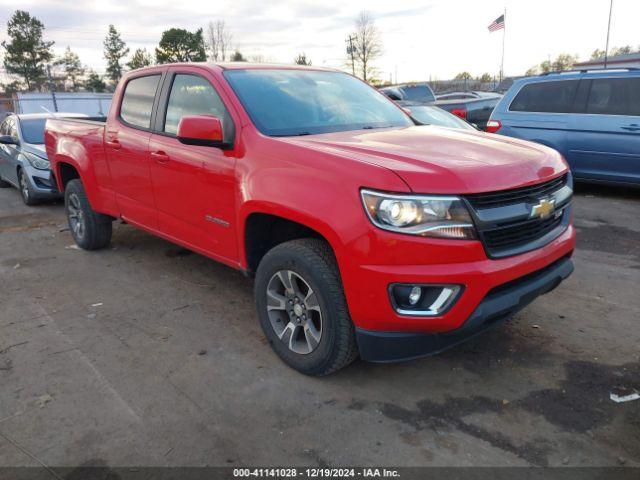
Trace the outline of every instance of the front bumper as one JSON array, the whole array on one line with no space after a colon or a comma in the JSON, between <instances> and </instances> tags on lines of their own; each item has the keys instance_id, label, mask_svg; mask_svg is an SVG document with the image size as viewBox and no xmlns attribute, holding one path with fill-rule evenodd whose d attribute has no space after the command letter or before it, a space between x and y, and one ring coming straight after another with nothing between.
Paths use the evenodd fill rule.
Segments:
<instances>
[{"instance_id":1,"label":"front bumper","mask_svg":"<svg viewBox=\"0 0 640 480\"><path fill-rule=\"evenodd\" d=\"M452 331L441 333L382 332L356 328L356 336L361 358L366 361L377 362L390 362L411 359L438 353L468 340L490 328L502 323L530 303L536 298L552 290L573 272L573 264L568 254L544 268L492 289L479 304L462 326Z\"/></svg>"},{"instance_id":2,"label":"front bumper","mask_svg":"<svg viewBox=\"0 0 640 480\"><path fill-rule=\"evenodd\" d=\"M33 194L36 198L43 199L54 199L59 198L63 195L58 191L55 178L50 170L43 170L37 169L29 165L23 165L27 178L32 188Z\"/></svg>"}]
</instances>

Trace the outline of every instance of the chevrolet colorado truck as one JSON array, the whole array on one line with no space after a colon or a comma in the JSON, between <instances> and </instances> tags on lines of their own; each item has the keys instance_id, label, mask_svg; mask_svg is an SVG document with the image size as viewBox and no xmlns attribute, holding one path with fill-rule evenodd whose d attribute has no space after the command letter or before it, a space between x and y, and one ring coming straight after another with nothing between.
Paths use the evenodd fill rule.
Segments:
<instances>
[{"instance_id":1,"label":"chevrolet colorado truck","mask_svg":"<svg viewBox=\"0 0 640 480\"><path fill-rule=\"evenodd\" d=\"M117 88L106 120L49 119L46 126L46 149L59 190L64 193L70 231L79 247L90 250L108 246L115 218L254 276L257 314L266 337L279 357L294 368L308 375L325 375L349 364L359 355L365 361L386 362L409 359L443 351L507 319L538 296L552 290L571 273L575 236L571 213L572 179L566 163L557 151L533 143L479 132L416 125L401 108L370 86L347 73L314 67L192 63L154 66L126 73Z\"/></svg>"}]
</instances>

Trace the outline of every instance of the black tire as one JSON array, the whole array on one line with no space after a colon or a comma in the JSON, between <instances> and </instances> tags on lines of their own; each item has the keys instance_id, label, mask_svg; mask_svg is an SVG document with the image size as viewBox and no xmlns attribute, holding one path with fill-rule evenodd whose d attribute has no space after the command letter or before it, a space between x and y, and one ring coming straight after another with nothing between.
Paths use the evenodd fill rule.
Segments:
<instances>
[{"instance_id":1,"label":"black tire","mask_svg":"<svg viewBox=\"0 0 640 480\"><path fill-rule=\"evenodd\" d=\"M9 188L13 186L9 183L10 182L5 181L0 177L0 188Z\"/></svg>"},{"instance_id":2,"label":"black tire","mask_svg":"<svg viewBox=\"0 0 640 480\"><path fill-rule=\"evenodd\" d=\"M255 285L255 298L258 314L262 328L270 344L278 356L291 367L306 375L321 376L330 374L350 364L358 355L353 324L350 318L339 272L333 252L327 243L318 239L299 239L283 243L270 250L261 261L256 272ZM309 353L297 353L291 349L286 337L283 341L275 331L268 309L267 291L271 281L281 271L292 271L315 293L322 323L320 340ZM282 317L285 324L290 317L295 322L293 312L289 318L285 310ZM293 331L289 331L289 337L294 336Z\"/></svg>"},{"instance_id":3,"label":"black tire","mask_svg":"<svg viewBox=\"0 0 640 480\"><path fill-rule=\"evenodd\" d=\"M79 179L75 179L68 182L65 188L65 209L67 216L70 230L77 245L81 248L87 250L95 250L107 247L110 242L112 234L112 217L95 212L92 208L87 198L82 184ZM82 228L75 228L78 223L82 223ZM77 213L80 217L73 217Z\"/></svg>"},{"instance_id":4,"label":"black tire","mask_svg":"<svg viewBox=\"0 0 640 480\"><path fill-rule=\"evenodd\" d=\"M38 205L39 201L29 182L22 168L18 170L18 177L19 191L22 199L25 205L29 206L33 206Z\"/></svg>"}]
</instances>

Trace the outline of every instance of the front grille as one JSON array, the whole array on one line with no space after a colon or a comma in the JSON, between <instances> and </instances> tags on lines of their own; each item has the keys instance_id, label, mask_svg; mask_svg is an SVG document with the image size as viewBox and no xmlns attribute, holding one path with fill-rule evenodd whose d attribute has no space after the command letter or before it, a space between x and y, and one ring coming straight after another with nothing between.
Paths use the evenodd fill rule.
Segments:
<instances>
[{"instance_id":1,"label":"front grille","mask_svg":"<svg viewBox=\"0 0 640 480\"><path fill-rule=\"evenodd\" d=\"M560 235L568 223L568 213L566 207L570 204L566 191L556 198L556 193L567 185L571 186L569 175L565 175L540 184L514 189L487 193L467 195L465 197L474 214L479 235L489 256L495 258L518 254L540 247ZM556 212L547 218L530 218L529 211L542 199L557 198Z\"/></svg>"},{"instance_id":2,"label":"front grille","mask_svg":"<svg viewBox=\"0 0 640 480\"><path fill-rule=\"evenodd\" d=\"M567 184L567 174L544 183L534 185L515 189L495 192L467 195L466 197L473 207L477 209L491 208L523 202L532 199L537 199L542 198L559 189Z\"/></svg>"},{"instance_id":3,"label":"front grille","mask_svg":"<svg viewBox=\"0 0 640 480\"><path fill-rule=\"evenodd\" d=\"M483 231L482 234L487 248L493 251L509 248L510 249L525 245L542 237L556 228L562 222L562 215L557 217L553 216L543 220L537 218L504 226L493 229Z\"/></svg>"}]
</instances>

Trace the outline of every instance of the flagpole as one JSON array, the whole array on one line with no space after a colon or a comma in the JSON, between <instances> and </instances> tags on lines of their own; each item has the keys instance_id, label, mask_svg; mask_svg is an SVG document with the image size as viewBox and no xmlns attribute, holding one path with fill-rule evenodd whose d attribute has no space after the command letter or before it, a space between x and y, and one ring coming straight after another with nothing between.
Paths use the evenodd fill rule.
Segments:
<instances>
[{"instance_id":1,"label":"flagpole","mask_svg":"<svg viewBox=\"0 0 640 480\"><path fill-rule=\"evenodd\" d=\"M502 82L504 74L504 57L505 47L506 25L506 7L504 8L503 21L503 26L504 24L503 31L502 53L501 67L500 72L500 82Z\"/></svg>"},{"instance_id":2,"label":"flagpole","mask_svg":"<svg viewBox=\"0 0 640 480\"><path fill-rule=\"evenodd\" d=\"M611 0L610 3L610 7L608 23L607 35L605 51L604 62L604 69L608 68L607 67L608 57L609 41L611 22L613 0Z\"/></svg>"}]
</instances>

